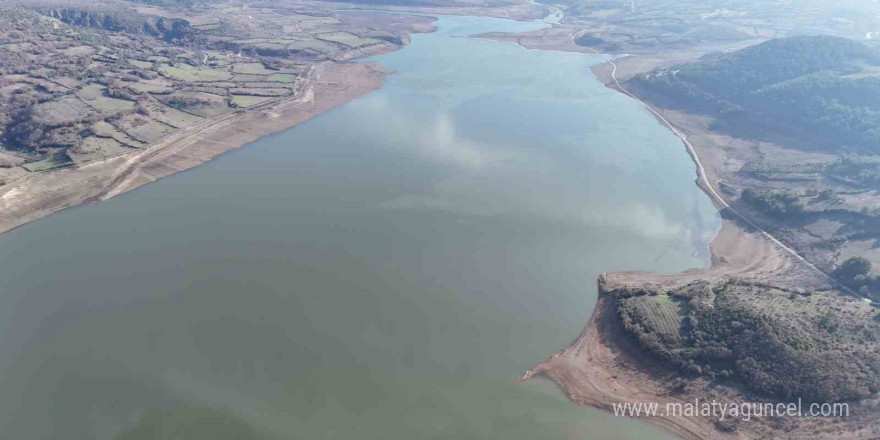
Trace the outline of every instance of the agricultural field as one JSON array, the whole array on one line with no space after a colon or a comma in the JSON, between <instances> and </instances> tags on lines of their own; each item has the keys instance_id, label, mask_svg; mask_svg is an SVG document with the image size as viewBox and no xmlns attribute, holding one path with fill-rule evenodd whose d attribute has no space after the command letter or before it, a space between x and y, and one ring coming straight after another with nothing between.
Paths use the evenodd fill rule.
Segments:
<instances>
[{"instance_id":1,"label":"agricultural field","mask_svg":"<svg viewBox=\"0 0 880 440\"><path fill-rule=\"evenodd\" d=\"M268 101L272 99L271 97L264 97L248 95L231 95L230 102L236 107L250 107Z\"/></svg>"},{"instance_id":2,"label":"agricultural field","mask_svg":"<svg viewBox=\"0 0 880 440\"><path fill-rule=\"evenodd\" d=\"M339 43L353 48L357 48L376 43L376 40L369 38L364 38L345 32L331 32L329 33L317 34L317 37L325 41L329 41Z\"/></svg>"},{"instance_id":3,"label":"agricultural field","mask_svg":"<svg viewBox=\"0 0 880 440\"><path fill-rule=\"evenodd\" d=\"M190 82L213 81L223 81L231 78L232 76L228 69L218 68L207 68L185 64L175 66L164 64L159 67L158 72L164 76L176 80Z\"/></svg>"},{"instance_id":4,"label":"agricultural field","mask_svg":"<svg viewBox=\"0 0 880 440\"><path fill-rule=\"evenodd\" d=\"M215 117L277 99L296 95L316 61L351 59L350 50L391 50L402 41L400 35L383 28L351 20L351 13L341 15L304 6L281 6L253 4L248 7L212 2L200 7L160 7L115 0L74 2L63 0L44 0L36 7L0 7L0 158L13 157L0 163L0 186L24 174L85 163L141 149L181 129L203 123Z\"/></svg>"},{"instance_id":5,"label":"agricultural field","mask_svg":"<svg viewBox=\"0 0 880 440\"><path fill-rule=\"evenodd\" d=\"M237 63L233 65L231 69L233 73L241 74L262 75L270 75L277 72L275 70L271 70L266 68L262 63Z\"/></svg>"},{"instance_id":6,"label":"agricultural field","mask_svg":"<svg viewBox=\"0 0 880 440\"><path fill-rule=\"evenodd\" d=\"M678 339L685 309L678 299L674 299L665 293L655 295L644 295L623 299L620 305L621 313L626 313L646 328L650 328L664 339L673 341Z\"/></svg>"}]
</instances>

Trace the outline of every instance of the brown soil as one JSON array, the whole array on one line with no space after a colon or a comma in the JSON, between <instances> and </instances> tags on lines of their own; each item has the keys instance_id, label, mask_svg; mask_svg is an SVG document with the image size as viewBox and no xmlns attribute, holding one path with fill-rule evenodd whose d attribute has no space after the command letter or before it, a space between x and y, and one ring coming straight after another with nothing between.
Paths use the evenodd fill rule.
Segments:
<instances>
[{"instance_id":1,"label":"brown soil","mask_svg":"<svg viewBox=\"0 0 880 440\"><path fill-rule=\"evenodd\" d=\"M667 402L685 404L698 398L702 401L735 402L739 403L761 401L746 391L729 386L713 385L701 379L691 379L686 390L676 393L670 391L672 382L678 374L657 365L657 361L649 357L628 337L617 314L614 298L602 295L599 300L587 325L579 337L565 349L556 353L523 374L522 381L541 374L556 382L570 399L577 403L613 412L613 403L658 402L662 412ZM820 440L842 439L865 440L878 438L878 423L875 417L854 415L851 419L820 418L753 419L736 423L733 433L720 431L715 418L658 415L639 419L661 427L687 440L726 440L730 439L753 440L761 439ZM600 284L612 281L600 277Z\"/></svg>"},{"instance_id":2,"label":"brown soil","mask_svg":"<svg viewBox=\"0 0 880 440\"><path fill-rule=\"evenodd\" d=\"M64 208L84 203L104 200L161 178L199 165L218 155L253 141L265 135L295 126L354 98L379 87L385 70L374 63L344 63L326 62L316 67L307 87L299 97L273 101L251 110L210 119L201 124L175 133L142 151L78 167L37 174L6 186L0 194L0 232L4 232L28 222Z\"/></svg>"}]
</instances>

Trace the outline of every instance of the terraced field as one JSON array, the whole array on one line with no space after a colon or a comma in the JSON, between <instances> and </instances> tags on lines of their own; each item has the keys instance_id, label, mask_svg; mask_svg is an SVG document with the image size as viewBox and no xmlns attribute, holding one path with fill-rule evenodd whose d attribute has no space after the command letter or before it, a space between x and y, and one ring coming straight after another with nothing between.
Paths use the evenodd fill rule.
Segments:
<instances>
[{"instance_id":1,"label":"terraced field","mask_svg":"<svg viewBox=\"0 0 880 440\"><path fill-rule=\"evenodd\" d=\"M678 339L682 321L682 305L678 304L680 300L674 300L666 294L636 296L622 300L620 306L621 312L629 315L633 320L646 329L663 337L667 340L673 341Z\"/></svg>"}]
</instances>

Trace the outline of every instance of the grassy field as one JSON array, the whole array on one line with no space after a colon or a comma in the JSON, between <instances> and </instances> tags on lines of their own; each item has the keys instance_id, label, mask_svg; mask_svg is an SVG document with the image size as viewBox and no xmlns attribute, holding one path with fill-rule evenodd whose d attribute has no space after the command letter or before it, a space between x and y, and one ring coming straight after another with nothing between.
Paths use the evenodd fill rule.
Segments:
<instances>
[{"instance_id":1,"label":"grassy field","mask_svg":"<svg viewBox=\"0 0 880 440\"><path fill-rule=\"evenodd\" d=\"M143 142L150 143L159 139L166 135L176 131L176 128L147 117L142 116L138 114L126 115L116 124L130 136Z\"/></svg>"},{"instance_id":2,"label":"grassy field","mask_svg":"<svg viewBox=\"0 0 880 440\"><path fill-rule=\"evenodd\" d=\"M164 64L159 67L159 72L163 75L175 79L183 81L221 81L230 79L232 75L227 69L215 68L205 68L197 67L186 64L180 64L176 66L172 66L168 64Z\"/></svg>"},{"instance_id":3,"label":"grassy field","mask_svg":"<svg viewBox=\"0 0 880 440\"><path fill-rule=\"evenodd\" d=\"M126 147L114 139L94 136L90 136L83 139L81 144L78 148L69 150L68 154L75 163L84 163L96 160L100 160L112 156L125 153L132 151L131 149Z\"/></svg>"},{"instance_id":4,"label":"grassy field","mask_svg":"<svg viewBox=\"0 0 880 440\"><path fill-rule=\"evenodd\" d=\"M319 34L316 36L323 40L335 42L351 47L356 48L377 43L377 41L369 38L364 38L345 32L332 32Z\"/></svg>"},{"instance_id":5,"label":"grassy field","mask_svg":"<svg viewBox=\"0 0 880 440\"><path fill-rule=\"evenodd\" d=\"M232 103L239 107L248 107L262 103L267 101L273 99L272 97L266 97L247 95L232 95L230 99Z\"/></svg>"},{"instance_id":6,"label":"grassy field","mask_svg":"<svg viewBox=\"0 0 880 440\"><path fill-rule=\"evenodd\" d=\"M129 88L139 93L152 93L159 94L170 93L173 89L166 86L155 84L151 84L142 82L133 83L127 84Z\"/></svg>"},{"instance_id":7,"label":"grassy field","mask_svg":"<svg viewBox=\"0 0 880 440\"><path fill-rule=\"evenodd\" d=\"M232 65L232 72L235 73L245 74L260 75L270 75L277 72L276 71L268 69L261 63L237 63Z\"/></svg>"},{"instance_id":8,"label":"grassy field","mask_svg":"<svg viewBox=\"0 0 880 440\"><path fill-rule=\"evenodd\" d=\"M644 295L625 299L621 301L621 308L626 309L627 313L637 317L642 325L657 334L663 335L666 338L677 339L679 334L683 317L681 313L681 305L665 294L660 294L656 295Z\"/></svg>"},{"instance_id":9,"label":"grassy field","mask_svg":"<svg viewBox=\"0 0 880 440\"><path fill-rule=\"evenodd\" d=\"M77 91L77 96L84 100L89 101L99 98L104 96L105 87L99 84L94 84L94 83L86 86Z\"/></svg>"},{"instance_id":10,"label":"grassy field","mask_svg":"<svg viewBox=\"0 0 880 440\"><path fill-rule=\"evenodd\" d=\"M270 75L267 79L268 81L275 82L290 83L294 82L296 78L294 75L286 74L276 74L278 73Z\"/></svg>"},{"instance_id":11,"label":"grassy field","mask_svg":"<svg viewBox=\"0 0 880 440\"><path fill-rule=\"evenodd\" d=\"M44 171L56 168L70 165L72 163L68 156L66 155L64 150L58 149L42 160L29 163L23 165L24 168L31 172Z\"/></svg>"},{"instance_id":12,"label":"grassy field","mask_svg":"<svg viewBox=\"0 0 880 440\"><path fill-rule=\"evenodd\" d=\"M85 118L94 113L90 107L75 97L67 97L58 100L37 104L34 109L35 118L49 126L58 126L72 123L81 118Z\"/></svg>"},{"instance_id":13,"label":"grassy field","mask_svg":"<svg viewBox=\"0 0 880 440\"><path fill-rule=\"evenodd\" d=\"M167 105L158 100L151 100L144 103L144 107L149 111L150 117L158 121L175 127L182 128L196 124L204 120L204 118L181 111Z\"/></svg>"},{"instance_id":14,"label":"grassy field","mask_svg":"<svg viewBox=\"0 0 880 440\"><path fill-rule=\"evenodd\" d=\"M92 125L93 131L100 136L109 137L124 145L134 148L142 148L147 146L147 144L136 139L121 131L114 126L107 122L100 121Z\"/></svg>"},{"instance_id":15,"label":"grassy field","mask_svg":"<svg viewBox=\"0 0 880 440\"><path fill-rule=\"evenodd\" d=\"M180 91L162 99L164 103L176 108L202 116L207 117L215 116L227 113L232 110L228 105L226 101L226 97L215 94L195 91Z\"/></svg>"},{"instance_id":16,"label":"grassy field","mask_svg":"<svg viewBox=\"0 0 880 440\"><path fill-rule=\"evenodd\" d=\"M287 45L287 49L295 51L299 51L310 50L321 53L326 54L335 52L338 48L333 44L325 41L308 39L310 40L300 40L294 41Z\"/></svg>"}]
</instances>

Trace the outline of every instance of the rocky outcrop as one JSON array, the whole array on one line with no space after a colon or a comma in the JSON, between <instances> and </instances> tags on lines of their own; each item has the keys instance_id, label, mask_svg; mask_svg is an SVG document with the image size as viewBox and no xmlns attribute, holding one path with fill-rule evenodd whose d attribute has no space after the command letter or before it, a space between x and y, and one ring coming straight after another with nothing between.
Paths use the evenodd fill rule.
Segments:
<instances>
[{"instance_id":1,"label":"rocky outcrop","mask_svg":"<svg viewBox=\"0 0 880 440\"><path fill-rule=\"evenodd\" d=\"M187 21L138 13L131 10L125 10L95 9L87 7L46 7L36 9L42 14L72 25L116 32L122 32L146 35L169 42L180 42L188 40L193 35L193 30Z\"/></svg>"}]
</instances>

